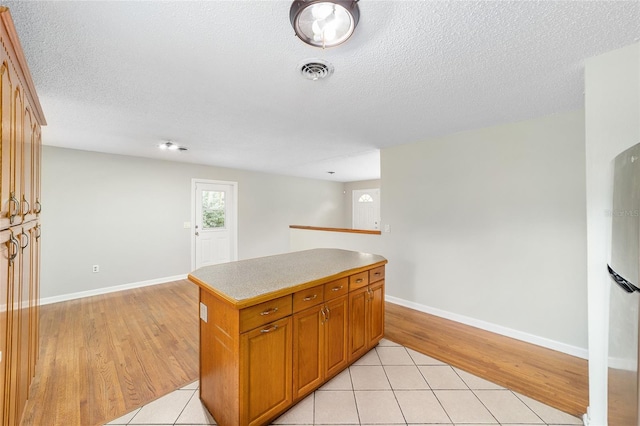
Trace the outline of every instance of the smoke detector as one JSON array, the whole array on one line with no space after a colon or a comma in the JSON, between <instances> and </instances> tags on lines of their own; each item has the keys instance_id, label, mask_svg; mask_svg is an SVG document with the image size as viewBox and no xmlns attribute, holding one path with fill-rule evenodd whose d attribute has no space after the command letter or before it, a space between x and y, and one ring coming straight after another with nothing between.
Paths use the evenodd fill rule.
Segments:
<instances>
[{"instance_id":1,"label":"smoke detector","mask_svg":"<svg viewBox=\"0 0 640 426\"><path fill-rule=\"evenodd\" d=\"M334 69L333 65L321 59L314 58L303 61L298 67L302 76L307 79L315 81L329 77L333 73Z\"/></svg>"}]
</instances>

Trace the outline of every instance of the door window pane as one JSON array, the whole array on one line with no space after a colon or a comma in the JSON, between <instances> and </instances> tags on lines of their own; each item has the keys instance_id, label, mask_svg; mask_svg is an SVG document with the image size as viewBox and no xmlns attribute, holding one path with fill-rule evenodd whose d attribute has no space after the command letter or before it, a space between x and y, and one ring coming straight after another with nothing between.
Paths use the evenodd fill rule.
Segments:
<instances>
[{"instance_id":1,"label":"door window pane","mask_svg":"<svg viewBox=\"0 0 640 426\"><path fill-rule=\"evenodd\" d=\"M219 228L224 228L226 220L225 195L225 191L202 191L202 209L203 227L204 229Z\"/></svg>"}]
</instances>

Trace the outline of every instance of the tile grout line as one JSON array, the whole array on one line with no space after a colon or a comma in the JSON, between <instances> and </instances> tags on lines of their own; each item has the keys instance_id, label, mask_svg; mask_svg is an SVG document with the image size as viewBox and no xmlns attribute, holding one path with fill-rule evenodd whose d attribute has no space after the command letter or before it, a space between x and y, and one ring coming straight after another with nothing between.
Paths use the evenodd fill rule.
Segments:
<instances>
[{"instance_id":1,"label":"tile grout line","mask_svg":"<svg viewBox=\"0 0 640 426\"><path fill-rule=\"evenodd\" d=\"M197 390L185 389L180 389L178 390L189 391L193 391L192 395L191 396L187 401L182 409L176 418L176 419L173 424L175 426L177 425L177 423L189 404L191 400L194 396Z\"/></svg>"},{"instance_id":2,"label":"tile grout line","mask_svg":"<svg viewBox=\"0 0 640 426\"><path fill-rule=\"evenodd\" d=\"M362 424L359 411L356 397L355 392L355 387L353 382L353 378L351 374L351 369L352 365L350 365L347 369L349 373L349 377L351 384L351 389L354 402L354 405L356 410L356 414L358 418L358 425ZM314 426L315 424L315 417L314 419Z\"/></svg>"}]
</instances>

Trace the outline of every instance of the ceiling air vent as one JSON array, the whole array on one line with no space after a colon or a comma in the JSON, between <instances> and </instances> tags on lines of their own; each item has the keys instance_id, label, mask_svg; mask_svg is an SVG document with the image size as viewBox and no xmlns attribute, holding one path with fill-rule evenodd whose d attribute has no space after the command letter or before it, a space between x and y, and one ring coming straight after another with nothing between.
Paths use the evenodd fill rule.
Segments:
<instances>
[{"instance_id":1,"label":"ceiling air vent","mask_svg":"<svg viewBox=\"0 0 640 426\"><path fill-rule=\"evenodd\" d=\"M319 59L309 59L300 64L299 68L301 73L304 78L311 80L318 80L323 79L331 75L334 71L334 67L329 63L323 60Z\"/></svg>"}]
</instances>

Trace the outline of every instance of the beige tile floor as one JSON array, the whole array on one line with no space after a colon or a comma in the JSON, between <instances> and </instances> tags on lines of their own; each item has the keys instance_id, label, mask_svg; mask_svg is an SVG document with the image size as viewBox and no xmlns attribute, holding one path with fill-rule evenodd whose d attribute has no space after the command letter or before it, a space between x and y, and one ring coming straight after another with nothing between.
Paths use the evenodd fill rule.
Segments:
<instances>
[{"instance_id":1,"label":"beige tile floor","mask_svg":"<svg viewBox=\"0 0 640 426\"><path fill-rule=\"evenodd\" d=\"M389 425L442 426L446 425L485 426L507 425L534 426L583 425L581 420L531 399L387 340L383 339L378 346L322 387L300 402L274 421L272 425L368 425L385 426ZM215 425L215 421L202 405L198 396L198 382L194 382L107 424L110 425L136 425L140 426L159 425Z\"/></svg>"}]
</instances>

